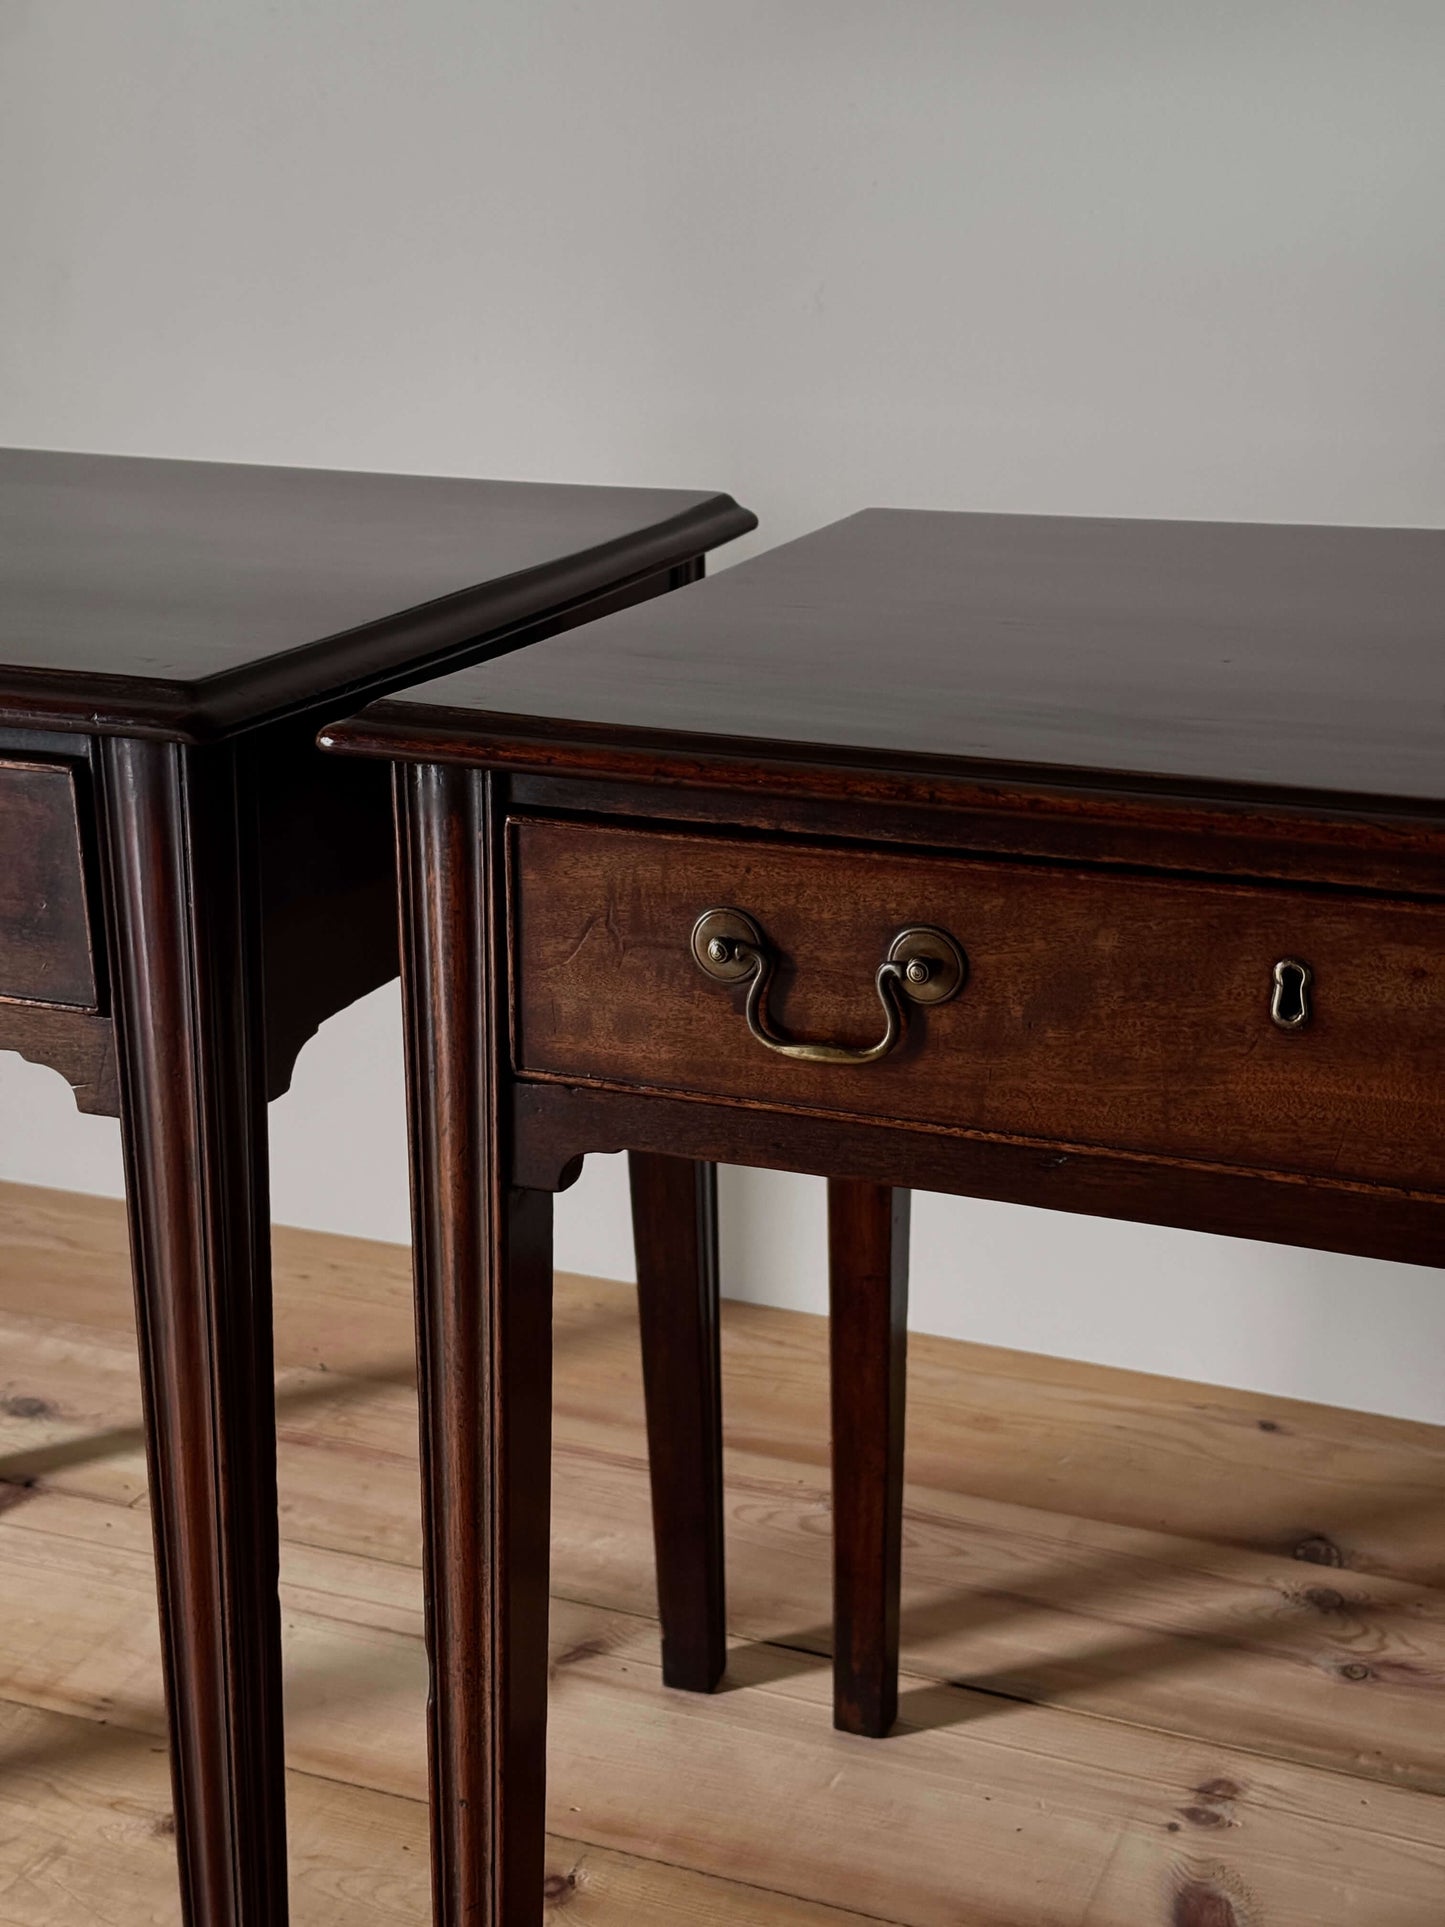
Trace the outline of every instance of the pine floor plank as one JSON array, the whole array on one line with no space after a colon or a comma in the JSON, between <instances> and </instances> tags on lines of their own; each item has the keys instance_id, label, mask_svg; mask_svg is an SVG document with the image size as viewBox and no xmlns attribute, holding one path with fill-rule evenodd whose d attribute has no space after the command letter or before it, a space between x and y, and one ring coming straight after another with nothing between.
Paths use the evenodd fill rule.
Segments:
<instances>
[{"instance_id":1,"label":"pine floor plank","mask_svg":"<svg viewBox=\"0 0 1445 1927\"><path fill-rule=\"evenodd\" d=\"M140 1923L175 1923L178 1907L170 1785L164 1749L156 1736L0 1701L0 1922L17 1927L140 1927ZM417 1804L292 1774L289 1783L292 1886L297 1927L423 1927L427 1908L426 1810Z\"/></svg>"},{"instance_id":2,"label":"pine floor plank","mask_svg":"<svg viewBox=\"0 0 1445 1927\"><path fill-rule=\"evenodd\" d=\"M655 1621L569 1601L554 1602L550 1824L613 1850L725 1879L737 1876L804 1901L928 1927L956 1921L1009 1922L1011 1905L1044 1927L1136 1927L1176 1900L1181 1872L1207 1864L1212 1900L1277 1927L1366 1919L1380 1927L1436 1927L1445 1890L1445 1801L1193 1740L957 1689L916 1686L906 1695L900 1733L879 1745L832 1732L827 1662L772 1646L735 1648L728 1691L707 1699L662 1688ZM0 1625L10 1697L160 1737L162 1717L146 1522L136 1510L38 1492L0 1517ZM424 1666L417 1575L404 1568L314 1548L288 1548L284 1581L289 1759L302 1773L419 1803L424 1794Z\"/></svg>"},{"instance_id":3,"label":"pine floor plank","mask_svg":"<svg viewBox=\"0 0 1445 1927\"><path fill-rule=\"evenodd\" d=\"M0 1700L0 1927L171 1927L178 1910L169 1781L163 1752L151 1735L73 1719ZM293 1772L288 1781L293 1927L424 1927L429 1918L426 1813L419 1803ZM574 1927L758 1927L880 1927L855 1913L826 1908L555 1835L548 1838L548 1911Z\"/></svg>"},{"instance_id":4,"label":"pine floor plank","mask_svg":"<svg viewBox=\"0 0 1445 1927\"><path fill-rule=\"evenodd\" d=\"M920 1681L953 1681L1436 1791L1445 1784L1445 1592L1380 1575L1327 1571L1283 1554L1046 1509L1057 1461L1089 1487L1097 1448L1086 1424L1019 1404L1040 1378L1097 1409L1118 1409L1134 1443L1135 1512L1182 1410L1216 1409L1221 1397L1202 1388L955 1345L957 1386L975 1385L982 1416L1014 1408L1049 1476L1018 1475L1024 1502L967 1491L976 1466L966 1457L928 1486L946 1383L913 1404L905 1529L903 1666ZM406 1254L354 1241L286 1231L277 1235L283 1528L287 1538L416 1566L420 1556ZM61 1194L0 1189L0 1247L10 1285L0 1305L0 1471L126 1505L144 1498L144 1471L123 1245L116 1205L86 1198L71 1219ZM831 1642L827 1490L816 1454L826 1435L825 1355L820 1320L728 1306L727 1431L766 1445L765 1426L790 1432L769 1451L729 1451L729 1621L736 1635L826 1653ZM632 1613L655 1612L634 1302L626 1288L560 1279L554 1581L559 1593ZM1445 1541L1445 1458L1432 1428L1277 1405L1279 1432L1234 1428L1255 1458L1236 1480L1235 1539L1273 1502L1280 1437L1330 1441L1331 1481L1355 1504L1360 1494L1346 1451L1351 1438L1377 1478L1382 1453L1413 1498L1412 1525L1427 1520ZM38 1299L48 1315L4 1308Z\"/></svg>"},{"instance_id":5,"label":"pine floor plank","mask_svg":"<svg viewBox=\"0 0 1445 1927\"><path fill-rule=\"evenodd\" d=\"M917 1335L910 1343L910 1463L914 1484L1194 1538L1445 1587L1445 1428ZM362 1375L405 1370L412 1344L407 1253L401 1248L298 1230L277 1230L278 1363ZM0 1182L0 1311L35 1312L38 1298L61 1299L77 1323L131 1331L123 1220L116 1202ZM730 1443L743 1453L823 1469L828 1459L820 1321L805 1315L734 1303L726 1309ZM558 1328L564 1361L570 1332L586 1331L586 1370L567 1401L576 1418L609 1417L609 1384L636 1351L635 1321L626 1288L572 1279Z\"/></svg>"},{"instance_id":6,"label":"pine floor plank","mask_svg":"<svg viewBox=\"0 0 1445 1927\"><path fill-rule=\"evenodd\" d=\"M1445 1918L1445 1612L1433 1587L1445 1516L1445 1439L1432 1429L925 1339L913 1347L901 1732L883 1745L836 1736L828 1724L826 1401L821 1321L734 1305L727 1316L731 1621L729 1690L703 1701L659 1685L632 1294L584 1280L559 1280L551 1903L577 1920L838 1923L865 1918L920 1927L1438 1927ZM0 1776L0 1923L173 1919L152 1583L123 1234L114 1204L0 1186L0 1487ZM404 1253L313 1234L277 1237L288 1690L299 1920L425 1920L420 1602L409 1294Z\"/></svg>"},{"instance_id":7,"label":"pine floor plank","mask_svg":"<svg viewBox=\"0 0 1445 1927\"><path fill-rule=\"evenodd\" d=\"M909 1674L1075 1707L1431 1789L1445 1787L1445 1594L1380 1577L1323 1572L1306 1564L910 1484L906 1495L903 1660ZM412 1565L419 1564L414 1405L409 1385L290 1369L282 1378L282 1503L286 1537ZM0 1319L0 1356L29 1352L33 1365L18 1403L39 1418L0 1418L0 1448L38 1431L48 1443L4 1455L10 1477L39 1475L48 1487L132 1504L145 1491L132 1357L122 1334L95 1359L78 1337L28 1332ZM825 1652L831 1649L828 1494L806 1467L732 1452L728 1465L730 1623L737 1635ZM558 1411L553 1580L560 1593L635 1612L656 1611L643 1441L625 1416L608 1429ZM56 1465L56 1454L95 1438L112 1445L110 1458Z\"/></svg>"}]
</instances>

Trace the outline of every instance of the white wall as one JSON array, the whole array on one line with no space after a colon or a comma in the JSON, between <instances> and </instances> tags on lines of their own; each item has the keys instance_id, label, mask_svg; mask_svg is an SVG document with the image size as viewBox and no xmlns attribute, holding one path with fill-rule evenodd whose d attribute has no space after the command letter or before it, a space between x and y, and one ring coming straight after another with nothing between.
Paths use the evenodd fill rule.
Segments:
<instances>
[{"instance_id":1,"label":"white wall","mask_svg":"<svg viewBox=\"0 0 1445 1927\"><path fill-rule=\"evenodd\" d=\"M733 488L773 542L866 504L1404 523L1445 521L1445 10L1437 1L996 0L732 0L295 0L0 0L0 441L342 466ZM1444 1420L1445 1295L1430 1272L931 1198L915 1211L916 1323L937 1330ZM406 1235L396 997L385 991L327 1027L274 1116L278 1218L392 1238ZM726 1178L728 1289L796 1304L822 1303L821 1186L740 1172ZM121 1182L114 1126L77 1116L57 1078L0 1058L0 1175L115 1192ZM630 1268L621 1162L601 1159L562 1205L561 1261L620 1276Z\"/></svg>"}]
</instances>

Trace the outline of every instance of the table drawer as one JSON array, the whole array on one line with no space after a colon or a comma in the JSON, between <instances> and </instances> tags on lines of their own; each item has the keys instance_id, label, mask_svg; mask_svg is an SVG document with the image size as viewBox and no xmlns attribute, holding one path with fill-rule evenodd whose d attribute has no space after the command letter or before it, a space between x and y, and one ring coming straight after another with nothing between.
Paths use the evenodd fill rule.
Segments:
<instances>
[{"instance_id":1,"label":"table drawer","mask_svg":"<svg viewBox=\"0 0 1445 1927\"><path fill-rule=\"evenodd\" d=\"M11 758L0 760L0 999L96 1009L97 985L87 901L75 772L63 764Z\"/></svg>"},{"instance_id":2,"label":"table drawer","mask_svg":"<svg viewBox=\"0 0 1445 1927\"><path fill-rule=\"evenodd\" d=\"M510 881L517 991L514 1046L519 1071L1179 1158L1445 1191L1445 909L1330 892L1137 877L1104 871L939 858L519 820L511 824ZM750 1035L745 1013L749 982L715 982L693 954L697 918L719 906L748 914L777 960L758 1019L777 1038L863 1047L883 1041L885 1003L899 1002L907 1018L899 1044L869 1064L798 1061ZM874 980L896 934L911 925L948 932L966 954L966 979L952 999L924 1008Z\"/></svg>"}]
</instances>

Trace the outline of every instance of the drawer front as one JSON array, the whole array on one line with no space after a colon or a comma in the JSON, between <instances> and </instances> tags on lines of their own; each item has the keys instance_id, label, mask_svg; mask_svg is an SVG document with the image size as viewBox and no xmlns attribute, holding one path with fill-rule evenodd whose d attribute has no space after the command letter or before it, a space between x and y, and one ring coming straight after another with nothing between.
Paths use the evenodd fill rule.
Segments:
<instances>
[{"instance_id":1,"label":"drawer front","mask_svg":"<svg viewBox=\"0 0 1445 1927\"><path fill-rule=\"evenodd\" d=\"M0 759L0 999L97 1009L97 983L88 913L76 780L66 765Z\"/></svg>"},{"instance_id":2,"label":"drawer front","mask_svg":"<svg viewBox=\"0 0 1445 1927\"><path fill-rule=\"evenodd\" d=\"M1118 873L793 846L518 819L510 846L517 1070L1253 1168L1445 1191L1445 909L1332 893L1123 876ZM899 930L918 924L947 931L967 955L967 981L949 1002L909 1007L904 1038L886 1057L864 1065L799 1061L776 1053L748 1033L745 984L717 983L700 966L690 941L697 917L716 906L746 912L777 957L763 1015L777 1037L863 1046L879 1041L886 1027L874 975ZM1284 1030L1272 1015L1276 965L1288 959L1308 966L1307 1022ZM1285 972L1277 1015L1297 1016L1302 978Z\"/></svg>"}]
</instances>

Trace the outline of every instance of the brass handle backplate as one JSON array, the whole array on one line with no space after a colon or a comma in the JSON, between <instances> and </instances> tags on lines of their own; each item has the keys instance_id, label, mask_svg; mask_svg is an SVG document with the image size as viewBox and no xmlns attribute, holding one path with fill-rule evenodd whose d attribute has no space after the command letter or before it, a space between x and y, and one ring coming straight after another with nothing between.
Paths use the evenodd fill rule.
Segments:
<instances>
[{"instance_id":1,"label":"brass handle backplate","mask_svg":"<svg viewBox=\"0 0 1445 1927\"><path fill-rule=\"evenodd\" d=\"M776 966L776 956L755 921L741 910L722 908L706 911L692 927L691 946L695 960L707 976L724 985L748 984L745 1016L750 1034L768 1049L793 1060L811 1063L860 1066L886 1058L905 1034L909 1004L941 1004L956 995L968 975L965 955L949 934L927 926L911 926L897 932L875 974L875 987L886 1018L884 1034L875 1045L862 1047L790 1041L775 1030L767 1013L767 994Z\"/></svg>"}]
</instances>

